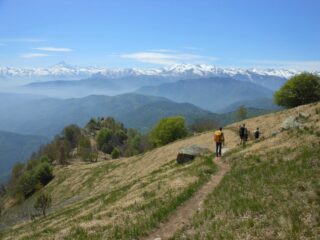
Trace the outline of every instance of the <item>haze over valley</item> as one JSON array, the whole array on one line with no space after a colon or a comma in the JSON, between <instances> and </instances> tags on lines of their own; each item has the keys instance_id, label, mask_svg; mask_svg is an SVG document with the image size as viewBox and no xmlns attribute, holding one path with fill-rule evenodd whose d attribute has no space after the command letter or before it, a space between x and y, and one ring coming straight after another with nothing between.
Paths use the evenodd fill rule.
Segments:
<instances>
[{"instance_id":1,"label":"haze over valley","mask_svg":"<svg viewBox=\"0 0 320 240\"><path fill-rule=\"evenodd\" d=\"M318 239L320 232L320 194L319 190L320 162L320 46L319 15L320 1L312 0L225 1L217 0L152 1L148 0L53 0L0 0L0 240L126 240L133 239L145 240L280 239Z\"/></svg>"}]
</instances>

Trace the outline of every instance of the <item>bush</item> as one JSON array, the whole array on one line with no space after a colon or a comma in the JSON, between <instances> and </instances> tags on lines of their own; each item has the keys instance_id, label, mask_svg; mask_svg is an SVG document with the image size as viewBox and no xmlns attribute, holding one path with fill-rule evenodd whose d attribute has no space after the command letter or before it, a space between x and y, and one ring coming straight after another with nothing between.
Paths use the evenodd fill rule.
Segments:
<instances>
[{"instance_id":1,"label":"bush","mask_svg":"<svg viewBox=\"0 0 320 240\"><path fill-rule=\"evenodd\" d=\"M23 175L24 171L24 164L20 163L16 163L12 169L11 173L10 184L11 185L13 186L17 184L19 180L19 178Z\"/></svg>"},{"instance_id":2,"label":"bush","mask_svg":"<svg viewBox=\"0 0 320 240\"><path fill-rule=\"evenodd\" d=\"M63 131L63 135L65 138L70 144L72 148L76 147L81 136L81 129L76 125L70 125L66 127L65 127Z\"/></svg>"},{"instance_id":3,"label":"bush","mask_svg":"<svg viewBox=\"0 0 320 240\"><path fill-rule=\"evenodd\" d=\"M110 129L104 128L98 132L96 139L97 143L99 149L105 152L107 152L107 146L106 146L111 139L112 135L112 131Z\"/></svg>"},{"instance_id":4,"label":"bush","mask_svg":"<svg viewBox=\"0 0 320 240\"><path fill-rule=\"evenodd\" d=\"M78 155L81 159L81 160L86 161L95 162L97 158L97 153L94 149L93 150L91 146L90 139L84 136L80 139L77 151Z\"/></svg>"},{"instance_id":5,"label":"bush","mask_svg":"<svg viewBox=\"0 0 320 240\"><path fill-rule=\"evenodd\" d=\"M187 136L187 129L185 125L185 121L183 117L177 116L178 117L173 117L165 118L159 121L155 127L152 130L150 134L151 141L157 146L162 146L176 140Z\"/></svg>"},{"instance_id":6,"label":"bush","mask_svg":"<svg viewBox=\"0 0 320 240\"><path fill-rule=\"evenodd\" d=\"M44 215L42 216L46 216L46 210L51 207L52 200L51 196L48 194L43 194L45 193L41 194L37 197L35 202L34 204L34 208L38 211L39 211Z\"/></svg>"},{"instance_id":7,"label":"bush","mask_svg":"<svg viewBox=\"0 0 320 240\"><path fill-rule=\"evenodd\" d=\"M276 92L274 96L275 103L281 106L289 108L318 101L320 100L320 78L318 75L309 73L303 73L293 77L286 82L283 87Z\"/></svg>"},{"instance_id":8,"label":"bush","mask_svg":"<svg viewBox=\"0 0 320 240\"><path fill-rule=\"evenodd\" d=\"M41 185L38 178L34 171L26 171L23 176L19 179L19 181L16 192L19 197L21 193L24 198L27 198L32 195L35 191L41 188Z\"/></svg>"},{"instance_id":9,"label":"bush","mask_svg":"<svg viewBox=\"0 0 320 240\"><path fill-rule=\"evenodd\" d=\"M111 155L112 159L116 159L119 158L120 154L120 150L119 149L115 147L112 151Z\"/></svg>"},{"instance_id":10,"label":"bush","mask_svg":"<svg viewBox=\"0 0 320 240\"><path fill-rule=\"evenodd\" d=\"M53 169L51 165L47 162L41 162L36 168L35 172L36 176L40 183L44 186L50 182L53 178Z\"/></svg>"}]
</instances>

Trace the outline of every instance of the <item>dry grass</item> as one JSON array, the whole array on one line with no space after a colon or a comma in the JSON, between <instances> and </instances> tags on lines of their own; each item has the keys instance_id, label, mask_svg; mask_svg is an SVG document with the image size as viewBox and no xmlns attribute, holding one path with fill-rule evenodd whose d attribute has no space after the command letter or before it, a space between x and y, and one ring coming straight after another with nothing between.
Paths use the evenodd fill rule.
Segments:
<instances>
[{"instance_id":1,"label":"dry grass","mask_svg":"<svg viewBox=\"0 0 320 240\"><path fill-rule=\"evenodd\" d=\"M108 232L109 236L115 236L115 231L121 231L120 239L124 237L123 229L117 230L135 222L144 221L166 203L178 199L180 195L187 191L199 181L199 175L209 173L213 168L202 159L198 159L191 164L179 165L174 162L179 149L194 144L199 144L213 150L214 145L212 132L199 135L178 141L168 145L134 157L105 161L101 160L92 164L77 162L68 166L55 169L55 178L42 190L51 194L53 198L53 205L49 214L46 218L37 220L33 222L27 221L16 225L3 235L3 239L21 239L25 238L48 239L54 239L84 236L101 236ZM230 140L227 147L233 148L236 143L230 139L235 139L234 133L226 129L226 138ZM22 207L14 211L23 211Z\"/></svg>"},{"instance_id":2,"label":"dry grass","mask_svg":"<svg viewBox=\"0 0 320 240\"><path fill-rule=\"evenodd\" d=\"M210 174L213 168L205 159L198 159L191 164L179 166L174 162L179 148L195 144L200 144L210 149L214 148L213 136L212 132L202 134L178 141L168 145L134 157L105 161L101 159L96 163L91 164L78 162L67 167L55 169L55 179L42 190L49 193L53 196L53 205L51 211L47 217L33 222L28 221L17 224L0 236L4 239L85 239L89 237L93 239L126 239L126 236L139 236L145 234L170 211L174 210L174 200L179 199L183 200L191 194L202 175ZM246 148L237 147L239 140L237 134L239 123L230 125L225 129L226 147L231 149L229 160L234 161L240 157L250 156L254 154L267 154L278 149L293 148L300 144L301 138L294 137L299 133L291 132L280 132L281 123L290 115L296 115L300 112L304 112L310 115L305 124L313 134L302 134L305 141L313 142L319 140L317 133L320 127L319 114L316 114L316 109L320 109L320 103L246 120L245 123L252 132L256 127L260 127L264 140L253 144L249 143ZM20 207L11 211L20 214L31 201ZM271 136L274 131L279 132L275 138ZM168 206L168 209L162 209L161 206ZM220 215L216 217L224 218Z\"/></svg>"},{"instance_id":3,"label":"dry grass","mask_svg":"<svg viewBox=\"0 0 320 240\"><path fill-rule=\"evenodd\" d=\"M174 236L173 239L274 239L319 239L320 233L320 194L319 190L320 160L320 116L318 112L320 108L320 102L277 113L244 121L251 131L258 125L266 138L257 142L249 142L245 148L239 146L228 154L227 159L232 165L230 173L226 175L221 183L208 197L204 205L204 210L194 216L193 220ZM304 120L304 130L292 129L280 132L281 123L289 116L298 116L300 111L306 113L310 116ZM240 125L238 123L230 126L231 129L235 129ZM271 136L274 131L278 132L276 136Z\"/></svg>"}]
</instances>

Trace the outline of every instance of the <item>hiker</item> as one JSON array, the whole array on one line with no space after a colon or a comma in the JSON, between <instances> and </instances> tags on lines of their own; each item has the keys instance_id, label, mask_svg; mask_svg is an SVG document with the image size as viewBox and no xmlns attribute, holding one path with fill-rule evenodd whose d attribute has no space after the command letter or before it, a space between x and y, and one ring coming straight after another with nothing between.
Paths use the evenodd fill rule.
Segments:
<instances>
[{"instance_id":1,"label":"hiker","mask_svg":"<svg viewBox=\"0 0 320 240\"><path fill-rule=\"evenodd\" d=\"M240 145L244 143L244 135L245 131L246 127L245 129L245 124L241 125L243 126L240 125L239 130L240 141Z\"/></svg>"},{"instance_id":2,"label":"hiker","mask_svg":"<svg viewBox=\"0 0 320 240\"><path fill-rule=\"evenodd\" d=\"M216 155L217 157L221 157L221 154L222 144L224 141L224 135L222 131L222 129L220 126L219 130L215 131L214 135L214 139L216 143Z\"/></svg>"},{"instance_id":3,"label":"hiker","mask_svg":"<svg viewBox=\"0 0 320 240\"><path fill-rule=\"evenodd\" d=\"M243 144L244 144L248 141L249 133L248 129L245 127L244 126L243 135Z\"/></svg>"},{"instance_id":4,"label":"hiker","mask_svg":"<svg viewBox=\"0 0 320 240\"><path fill-rule=\"evenodd\" d=\"M255 139L256 140L258 140L260 136L260 131L258 127L257 127L254 133Z\"/></svg>"}]
</instances>

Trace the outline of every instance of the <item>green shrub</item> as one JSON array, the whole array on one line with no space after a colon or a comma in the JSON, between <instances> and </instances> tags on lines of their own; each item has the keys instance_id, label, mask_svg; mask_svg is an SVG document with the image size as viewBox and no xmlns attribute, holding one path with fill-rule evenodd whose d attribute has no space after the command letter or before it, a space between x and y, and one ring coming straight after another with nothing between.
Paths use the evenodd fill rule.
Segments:
<instances>
[{"instance_id":1,"label":"green shrub","mask_svg":"<svg viewBox=\"0 0 320 240\"><path fill-rule=\"evenodd\" d=\"M76 147L81 136L81 130L77 125L73 125L73 124L64 128L63 133L63 135L67 141L71 144L71 147Z\"/></svg>"},{"instance_id":2,"label":"green shrub","mask_svg":"<svg viewBox=\"0 0 320 240\"><path fill-rule=\"evenodd\" d=\"M46 216L46 212L48 208L50 208L52 201L52 197L48 194L41 193L37 198L34 204L34 208L38 211L39 211L44 215L42 216Z\"/></svg>"},{"instance_id":3,"label":"green shrub","mask_svg":"<svg viewBox=\"0 0 320 240\"><path fill-rule=\"evenodd\" d=\"M19 195L21 194L24 198L27 198L33 194L36 190L41 188L41 185L38 178L34 171L26 171L20 179L18 184L16 193Z\"/></svg>"},{"instance_id":4,"label":"green shrub","mask_svg":"<svg viewBox=\"0 0 320 240\"><path fill-rule=\"evenodd\" d=\"M185 125L185 121L183 117L178 116L176 117L172 117L161 119L157 124L152 130L150 136L152 142L157 146L162 146L176 140L187 136L187 129Z\"/></svg>"},{"instance_id":5,"label":"green shrub","mask_svg":"<svg viewBox=\"0 0 320 240\"><path fill-rule=\"evenodd\" d=\"M275 102L279 105L285 107L289 108L318 101L320 100L320 78L318 75L309 73L303 73L293 77L286 82L282 88L277 91L274 95Z\"/></svg>"},{"instance_id":6,"label":"green shrub","mask_svg":"<svg viewBox=\"0 0 320 240\"><path fill-rule=\"evenodd\" d=\"M81 159L81 160L86 161L95 162L97 158L97 153L91 146L90 139L84 136L80 139L77 151L78 155Z\"/></svg>"},{"instance_id":7,"label":"green shrub","mask_svg":"<svg viewBox=\"0 0 320 240\"><path fill-rule=\"evenodd\" d=\"M115 147L112 151L111 155L112 159L116 159L119 158L120 154L120 150L119 149Z\"/></svg>"},{"instance_id":8,"label":"green shrub","mask_svg":"<svg viewBox=\"0 0 320 240\"><path fill-rule=\"evenodd\" d=\"M96 138L97 144L99 149L105 152L109 152L107 150L107 146L106 146L111 139L112 135L112 131L111 130L107 128L102 128L98 133Z\"/></svg>"},{"instance_id":9,"label":"green shrub","mask_svg":"<svg viewBox=\"0 0 320 240\"><path fill-rule=\"evenodd\" d=\"M53 178L53 169L51 165L47 162L41 162L36 168L35 172L36 176L40 183L44 186L50 182Z\"/></svg>"}]
</instances>

